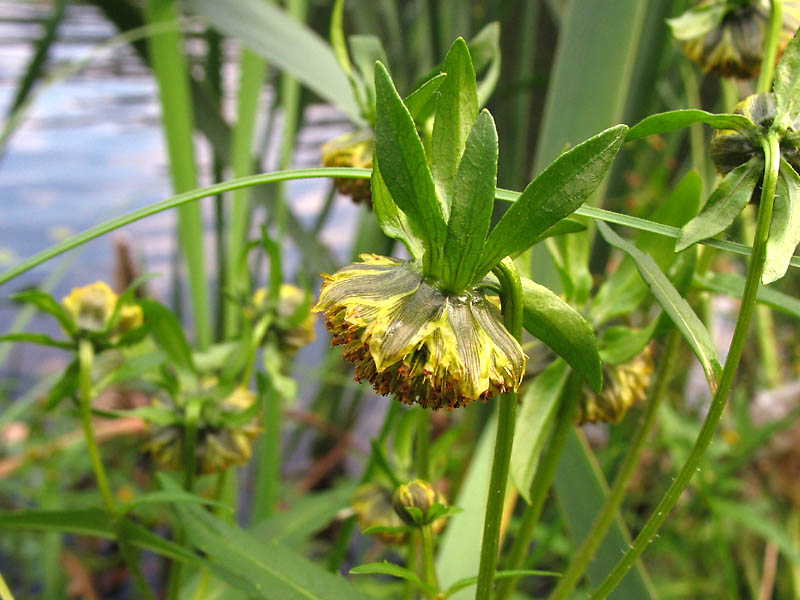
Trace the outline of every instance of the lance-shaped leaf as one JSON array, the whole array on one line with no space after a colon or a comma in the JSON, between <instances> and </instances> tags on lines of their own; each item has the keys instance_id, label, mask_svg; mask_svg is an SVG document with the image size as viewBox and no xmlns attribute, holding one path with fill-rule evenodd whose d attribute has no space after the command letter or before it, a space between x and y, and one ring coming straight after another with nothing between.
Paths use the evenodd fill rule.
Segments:
<instances>
[{"instance_id":1,"label":"lance-shaped leaf","mask_svg":"<svg viewBox=\"0 0 800 600\"><path fill-rule=\"evenodd\" d=\"M457 291L464 289L471 281L480 258L491 221L496 184L498 157L498 139L494 121L490 113L484 109L474 124L456 174L444 253L443 280L448 288Z\"/></svg>"},{"instance_id":2,"label":"lance-shaped leaf","mask_svg":"<svg viewBox=\"0 0 800 600\"><path fill-rule=\"evenodd\" d=\"M783 277L787 270L795 249L800 241L800 177L793 168L785 159L781 158L781 163L772 219L766 247L766 256L762 278L762 283L766 285Z\"/></svg>"},{"instance_id":3,"label":"lance-shaped leaf","mask_svg":"<svg viewBox=\"0 0 800 600\"><path fill-rule=\"evenodd\" d=\"M423 111L433 99L435 93L442 84L447 75L444 73L439 73L421 84L405 98L404 102L414 120L418 120Z\"/></svg>"},{"instance_id":4,"label":"lance-shaped leaf","mask_svg":"<svg viewBox=\"0 0 800 600\"><path fill-rule=\"evenodd\" d=\"M478 101L475 74L469 51L463 38L458 38L453 44L446 57L443 70L447 75L439 90L431 142L433 176L439 196L446 201L448 207L452 204L454 195L456 174L470 134L478 114Z\"/></svg>"},{"instance_id":5,"label":"lance-shaped leaf","mask_svg":"<svg viewBox=\"0 0 800 600\"><path fill-rule=\"evenodd\" d=\"M388 575L407 580L423 591L430 597L436 597L436 590L421 580L413 571L387 561L362 564L355 567L350 570L350 574L356 575L373 574L379 574Z\"/></svg>"},{"instance_id":6,"label":"lance-shaped leaf","mask_svg":"<svg viewBox=\"0 0 800 600\"><path fill-rule=\"evenodd\" d=\"M5 342L22 342L65 349L72 349L76 346L74 342L53 339L45 334L37 333L18 332L0 335L0 343Z\"/></svg>"},{"instance_id":7,"label":"lance-shaped leaf","mask_svg":"<svg viewBox=\"0 0 800 600\"><path fill-rule=\"evenodd\" d=\"M776 112L774 126L781 130L787 129L796 119L800 110L800 39L796 33L787 46L776 70L773 88L776 102Z\"/></svg>"},{"instance_id":8,"label":"lance-shaped leaf","mask_svg":"<svg viewBox=\"0 0 800 600\"><path fill-rule=\"evenodd\" d=\"M577 209L581 204L599 185L616 155L628 129L626 125L618 125L602 132L561 155L530 183L493 229L488 237L474 280L479 280L504 257L526 250L545 231Z\"/></svg>"},{"instance_id":9,"label":"lance-shaped leaf","mask_svg":"<svg viewBox=\"0 0 800 600\"><path fill-rule=\"evenodd\" d=\"M73 319L62 305L57 302L50 294L36 289L31 289L12 295L10 299L16 302L32 304L38 309L49 314L58 320L64 330L71 335L77 332L77 328Z\"/></svg>"},{"instance_id":10,"label":"lance-shaped leaf","mask_svg":"<svg viewBox=\"0 0 800 600\"><path fill-rule=\"evenodd\" d=\"M658 266L653 258L622 238L603 222L597 221L598 230L608 243L622 250L633 259L642 277L659 303L686 340L702 365L712 393L716 391L722 368L717 357L716 350L710 335L703 324L689 305Z\"/></svg>"},{"instance_id":11,"label":"lance-shaped leaf","mask_svg":"<svg viewBox=\"0 0 800 600\"><path fill-rule=\"evenodd\" d=\"M652 135L665 133L686 127L696 123L704 123L716 129L730 129L738 131L744 135L751 138L758 135L758 129L754 123L742 115L732 114L715 114L697 109L683 109L651 115L632 127L628 133L626 141L638 139Z\"/></svg>"},{"instance_id":12,"label":"lance-shaped leaf","mask_svg":"<svg viewBox=\"0 0 800 600\"><path fill-rule=\"evenodd\" d=\"M410 255L417 261L421 260L424 254L424 245L420 236L415 233L407 217L394 202L379 169L377 157L373 161L373 170L371 180L371 187L373 203L373 208L378 224L383 232L389 237L401 241L406 247Z\"/></svg>"},{"instance_id":13,"label":"lance-shaped leaf","mask_svg":"<svg viewBox=\"0 0 800 600\"><path fill-rule=\"evenodd\" d=\"M386 186L398 207L404 212L414 228L418 228L424 235L426 271L437 276L446 234L446 211L438 198L423 146L409 112L401 100L385 67L380 63L375 64L375 78L377 102L376 127L376 154Z\"/></svg>"},{"instance_id":14,"label":"lance-shaped leaf","mask_svg":"<svg viewBox=\"0 0 800 600\"><path fill-rule=\"evenodd\" d=\"M193 360L190 346L185 336L181 325L174 313L157 301L145 299L141 303L148 329L156 342L167 355L174 366L189 372L197 372Z\"/></svg>"},{"instance_id":15,"label":"lance-shaped leaf","mask_svg":"<svg viewBox=\"0 0 800 600\"><path fill-rule=\"evenodd\" d=\"M522 278L523 302L523 324L526 330L542 341L563 358L578 372L595 391L602 389L602 368L600 360L597 340L591 325L571 306L550 290L526 278Z\"/></svg>"},{"instance_id":16,"label":"lance-shaped leaf","mask_svg":"<svg viewBox=\"0 0 800 600\"><path fill-rule=\"evenodd\" d=\"M717 273L707 277L695 276L694 284L702 289L739 298L743 296L745 285L745 277L732 273ZM777 291L773 289L760 286L757 295L757 301L771 308L782 312L796 319L800 319L800 300L792 296Z\"/></svg>"},{"instance_id":17,"label":"lance-shaped leaf","mask_svg":"<svg viewBox=\"0 0 800 600\"><path fill-rule=\"evenodd\" d=\"M730 226L747 204L760 177L763 166L763 161L759 156L755 156L746 163L738 167L726 175L711 195L699 215L687 223L681 230L681 238L676 244L675 250L679 252L699 241L715 236Z\"/></svg>"}]
</instances>

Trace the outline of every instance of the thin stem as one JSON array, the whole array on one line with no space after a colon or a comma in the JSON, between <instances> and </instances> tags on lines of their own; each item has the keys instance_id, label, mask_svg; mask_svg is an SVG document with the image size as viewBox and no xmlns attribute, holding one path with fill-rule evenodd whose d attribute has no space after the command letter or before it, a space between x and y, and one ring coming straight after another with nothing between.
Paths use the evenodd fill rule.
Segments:
<instances>
[{"instance_id":1,"label":"thin stem","mask_svg":"<svg viewBox=\"0 0 800 600\"><path fill-rule=\"evenodd\" d=\"M416 445L415 468L417 477L427 481L430 477L430 454L429 450L430 442L430 419L426 410L421 407L417 407L417 422Z\"/></svg>"},{"instance_id":2,"label":"thin stem","mask_svg":"<svg viewBox=\"0 0 800 600\"><path fill-rule=\"evenodd\" d=\"M423 581L438 592L439 588L435 569L434 554L434 537L431 525L426 525L420 528L420 532L422 544L422 561Z\"/></svg>"},{"instance_id":3,"label":"thin stem","mask_svg":"<svg viewBox=\"0 0 800 600\"><path fill-rule=\"evenodd\" d=\"M91 373L94 360L94 347L89 340L81 339L78 344L80 413L81 420L90 461L109 519L113 525L120 552L140 593L149 600L154 600L154 596L147 583L138 565L138 560L135 552L127 542L122 532L122 520L102 462L93 426L91 402L92 398L92 386Z\"/></svg>"},{"instance_id":4,"label":"thin stem","mask_svg":"<svg viewBox=\"0 0 800 600\"><path fill-rule=\"evenodd\" d=\"M607 597L622 579L652 540L698 469L704 454L712 440L734 382L756 304L757 293L763 270L767 240L770 226L780 159L778 135L772 132L762 142L765 158L765 170L752 257L749 263L747 277L737 322L719 385L690 456L628 551L592 596L592 600L601 600Z\"/></svg>"},{"instance_id":5,"label":"thin stem","mask_svg":"<svg viewBox=\"0 0 800 600\"><path fill-rule=\"evenodd\" d=\"M628 488L629 483L654 425L659 408L666 393L674 366L679 356L681 337L677 330L673 330L670 334L655 377L639 427L615 478L613 485L602 507L596 516L590 530L577 553L550 596L550 600L561 600L568 598L580 580L614 520Z\"/></svg>"},{"instance_id":6,"label":"thin stem","mask_svg":"<svg viewBox=\"0 0 800 600\"><path fill-rule=\"evenodd\" d=\"M778 48L782 26L782 0L771 0L771 12L763 52L762 62L756 89L756 93L765 93L769 92L771 88L775 70Z\"/></svg>"},{"instance_id":7,"label":"thin stem","mask_svg":"<svg viewBox=\"0 0 800 600\"><path fill-rule=\"evenodd\" d=\"M525 509L518 531L513 543L505 568L510 571L524 568L525 560L550 489L569 433L573 426L574 414L580 397L582 382L581 378L574 370L569 377L559 399L559 410L548 447L531 485L531 501ZM497 596L498 600L510 598L519 582L520 577L513 577L504 580L499 584Z\"/></svg>"},{"instance_id":8,"label":"thin stem","mask_svg":"<svg viewBox=\"0 0 800 600\"><path fill-rule=\"evenodd\" d=\"M480 558L476 600L489 600L494 583L499 544L499 536L510 463L510 459L514 433L517 407L518 394L514 392L498 396L498 423L492 469L487 501ZM512 260L506 257L493 271L501 283L501 300L506 328L520 342L522 335L522 295L520 279Z\"/></svg>"}]
</instances>

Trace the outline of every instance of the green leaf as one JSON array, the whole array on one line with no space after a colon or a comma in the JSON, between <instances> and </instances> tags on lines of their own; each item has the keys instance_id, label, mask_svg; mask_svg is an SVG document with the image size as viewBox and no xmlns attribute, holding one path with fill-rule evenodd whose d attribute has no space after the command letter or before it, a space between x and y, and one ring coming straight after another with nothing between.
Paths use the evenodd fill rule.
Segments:
<instances>
[{"instance_id":1,"label":"green leaf","mask_svg":"<svg viewBox=\"0 0 800 600\"><path fill-rule=\"evenodd\" d=\"M75 343L70 341L56 340L44 334L34 333L19 332L0 335L0 343L5 342L20 342L31 343L43 346L54 347L64 349L75 349Z\"/></svg>"},{"instance_id":2,"label":"green leaf","mask_svg":"<svg viewBox=\"0 0 800 600\"><path fill-rule=\"evenodd\" d=\"M777 192L774 202L774 209L768 238L766 246L766 255L762 279L763 284L767 285L783 277L786 273L795 250L800 240L800 178L793 168L785 159L781 158Z\"/></svg>"},{"instance_id":3,"label":"green leaf","mask_svg":"<svg viewBox=\"0 0 800 600\"><path fill-rule=\"evenodd\" d=\"M332 49L337 60L343 71L348 74L352 72L352 68L343 29L343 16L345 0L336 0L331 13L330 34L330 38Z\"/></svg>"},{"instance_id":4,"label":"green leaf","mask_svg":"<svg viewBox=\"0 0 800 600\"><path fill-rule=\"evenodd\" d=\"M255 52L281 69L295 77L324 99L343 110L357 124L363 124L359 110L346 75L339 65L331 47L311 29L289 16L274 4L260 0L242 0L232 3L222 3L215 0L188 0L186 4L191 11L203 16L217 29L228 36L238 39Z\"/></svg>"},{"instance_id":5,"label":"green leaf","mask_svg":"<svg viewBox=\"0 0 800 600\"><path fill-rule=\"evenodd\" d=\"M461 291L471 282L480 258L491 222L496 184L498 157L498 140L495 124L490 113L485 109L480 114L471 131L455 177L450 213L444 250L443 281L450 291Z\"/></svg>"},{"instance_id":6,"label":"green leaf","mask_svg":"<svg viewBox=\"0 0 800 600\"><path fill-rule=\"evenodd\" d=\"M687 10L678 17L667 19L667 23L674 38L681 41L689 40L703 36L719 25L720 25L728 8L726 4L720 3L703 6L695 6Z\"/></svg>"},{"instance_id":7,"label":"green leaf","mask_svg":"<svg viewBox=\"0 0 800 600\"><path fill-rule=\"evenodd\" d=\"M175 367L192 372L196 371L192 357L191 348L184 334L181 324L173 312L155 300L145 299L140 302L144 313L144 320L147 327L157 344L167 355Z\"/></svg>"},{"instance_id":8,"label":"green leaf","mask_svg":"<svg viewBox=\"0 0 800 600\"><path fill-rule=\"evenodd\" d=\"M212 562L239 577L246 585L240 589L251 593L254 588L260 597L267 593L272 597L290 600L366 600L365 596L339 576L330 573L283 544L267 542L238 527L212 515L207 511L195 506L185 504L174 507L184 526L188 542L205 553Z\"/></svg>"},{"instance_id":9,"label":"green leaf","mask_svg":"<svg viewBox=\"0 0 800 600\"><path fill-rule=\"evenodd\" d=\"M376 99L373 74L375 62L380 60L383 64L387 64L386 54L379 38L373 35L353 35L349 37L349 41L354 63L363 77L366 96L367 116L370 123L374 123Z\"/></svg>"},{"instance_id":10,"label":"green leaf","mask_svg":"<svg viewBox=\"0 0 800 600\"><path fill-rule=\"evenodd\" d=\"M531 486L536 473L541 452L550 433L558 407L558 401L570 371L566 362L560 359L555 361L544 371L535 378L527 388L521 400L522 405L518 418L512 450L510 473L513 482L525 500L530 503Z\"/></svg>"},{"instance_id":11,"label":"green leaf","mask_svg":"<svg viewBox=\"0 0 800 600\"><path fill-rule=\"evenodd\" d=\"M615 326L607 327L603 332L599 341L601 358L604 364L615 365L626 363L642 352L653 338L660 320L655 318L645 329L637 329L624 326Z\"/></svg>"},{"instance_id":12,"label":"green leaf","mask_svg":"<svg viewBox=\"0 0 800 600\"><path fill-rule=\"evenodd\" d=\"M422 581L413 571L387 561L362 564L353 568L349 572L354 575L373 574L383 574L407 580L423 591L430 597L436 596L436 590Z\"/></svg>"},{"instance_id":13,"label":"green leaf","mask_svg":"<svg viewBox=\"0 0 800 600\"><path fill-rule=\"evenodd\" d=\"M504 570L495 572L495 580L513 577L542 576L547 577L560 577L561 573L539 570ZM448 598L454 593L463 589L477 584L478 576L465 578L458 581L449 587L444 593L444 599Z\"/></svg>"},{"instance_id":14,"label":"green leaf","mask_svg":"<svg viewBox=\"0 0 800 600\"><path fill-rule=\"evenodd\" d=\"M552 237L581 232L587 230L587 225L575 219L566 218L561 220L538 236L534 241L533 245Z\"/></svg>"},{"instance_id":15,"label":"green leaf","mask_svg":"<svg viewBox=\"0 0 800 600\"><path fill-rule=\"evenodd\" d=\"M405 98L404 102L414 120L417 121L424 110L427 110L428 103L434 98L434 94L442 84L447 76L445 73L439 73L424 82Z\"/></svg>"},{"instance_id":16,"label":"green leaf","mask_svg":"<svg viewBox=\"0 0 800 600\"><path fill-rule=\"evenodd\" d=\"M576 544L584 539L590 530L596 515L608 495L608 486L595 457L580 430L574 427L569 434L555 475L554 486L558 504L565 519L570 536ZM631 543L630 535L621 518L615 518L586 572L590 586L597 587L611 571ZM655 600L657 596L641 561L637 562L614 591L613 597L622 600Z\"/></svg>"},{"instance_id":17,"label":"green leaf","mask_svg":"<svg viewBox=\"0 0 800 600\"><path fill-rule=\"evenodd\" d=\"M652 135L665 133L686 127L696 123L704 123L716 129L728 129L738 131L749 138L753 138L759 134L758 129L754 123L742 115L732 114L715 114L697 109L682 109L657 114L649 116L632 127L628 133L626 141L635 140Z\"/></svg>"},{"instance_id":18,"label":"green leaf","mask_svg":"<svg viewBox=\"0 0 800 600\"><path fill-rule=\"evenodd\" d=\"M432 172L439 197L445 201L447 207L451 206L454 200L456 175L469 137L478 116L478 104L475 74L468 48L463 38L458 38L451 47L446 57L443 70L447 75L439 90L431 142L432 162ZM445 220L449 213L445 208Z\"/></svg>"},{"instance_id":19,"label":"green leaf","mask_svg":"<svg viewBox=\"0 0 800 600\"><path fill-rule=\"evenodd\" d=\"M438 198L423 146L411 116L400 98L386 69L381 63L376 63L375 76L377 104L376 127L376 158L381 167L381 174L394 201L406 215L413 229L421 231L424 235L423 241L425 249L424 261L428 273L437 275L442 263L441 254L446 234L446 210Z\"/></svg>"},{"instance_id":20,"label":"green leaf","mask_svg":"<svg viewBox=\"0 0 800 600\"><path fill-rule=\"evenodd\" d=\"M33 305L40 310L49 314L58 320L64 330L70 335L76 333L77 329L75 324L72 318L63 306L56 301L50 294L38 290L32 289L9 296L12 301L24 303Z\"/></svg>"},{"instance_id":21,"label":"green leaf","mask_svg":"<svg viewBox=\"0 0 800 600\"><path fill-rule=\"evenodd\" d=\"M129 358L105 376L95 387L95 391L100 391L118 383L138 378L160 367L166 360L167 354L161 351L157 351Z\"/></svg>"},{"instance_id":22,"label":"green leaf","mask_svg":"<svg viewBox=\"0 0 800 600\"><path fill-rule=\"evenodd\" d=\"M716 273L708 277L695 275L695 284L702 289L724 294L737 298L742 298L745 285L745 277L732 273ZM800 300L792 296L777 291L773 289L760 286L757 293L757 301L776 310L795 318L800 319Z\"/></svg>"},{"instance_id":23,"label":"green leaf","mask_svg":"<svg viewBox=\"0 0 800 600\"><path fill-rule=\"evenodd\" d=\"M689 344L702 366L712 392L716 392L719 376L722 369L717 356L716 350L710 335L703 324L686 301L678 292L650 255L643 252L619 236L604 223L598 222L598 229L608 243L627 253L634 261L642 277L659 303Z\"/></svg>"},{"instance_id":24,"label":"green leaf","mask_svg":"<svg viewBox=\"0 0 800 600\"><path fill-rule=\"evenodd\" d=\"M417 261L421 261L425 253L424 246L421 236L414 232L412 225L405 213L394 202L380 171L377 156L373 161L373 168L371 182L371 187L373 202L373 208L378 224L383 232L389 237L401 241L407 249L411 257Z\"/></svg>"},{"instance_id":25,"label":"green leaf","mask_svg":"<svg viewBox=\"0 0 800 600\"><path fill-rule=\"evenodd\" d=\"M214 500L206 498L184 491L180 491L176 490L172 491L159 490L145 494L125 504L120 507L120 513L124 515L144 505L158 504L191 503L208 505L229 511L233 511L232 507L224 503Z\"/></svg>"},{"instance_id":26,"label":"green leaf","mask_svg":"<svg viewBox=\"0 0 800 600\"><path fill-rule=\"evenodd\" d=\"M687 223L681 230L681 237L674 249L678 252L701 240L717 235L731 225L747 204L760 177L763 166L763 158L753 157L746 163L736 168L725 176L709 198L700 214Z\"/></svg>"},{"instance_id":27,"label":"green leaf","mask_svg":"<svg viewBox=\"0 0 800 600\"><path fill-rule=\"evenodd\" d=\"M476 271L475 281L480 279L504 257L525 250L544 232L560 220L574 212L581 204L600 184L616 154L628 129L625 125L618 125L602 132L561 155L530 183L492 230L486 242L481 262Z\"/></svg>"},{"instance_id":28,"label":"green leaf","mask_svg":"<svg viewBox=\"0 0 800 600\"><path fill-rule=\"evenodd\" d=\"M79 364L76 357L64 371L58 381L54 384L49 393L47 402L44 410L49 411L53 409L66 397L74 397L77 392L79 384Z\"/></svg>"},{"instance_id":29,"label":"green leaf","mask_svg":"<svg viewBox=\"0 0 800 600\"><path fill-rule=\"evenodd\" d=\"M522 278L523 301L523 324L526 330L542 341L563 358L578 372L595 391L602 389L602 371L598 348L598 343L591 325L571 306L550 290L526 278Z\"/></svg>"},{"instance_id":30,"label":"green leaf","mask_svg":"<svg viewBox=\"0 0 800 600\"><path fill-rule=\"evenodd\" d=\"M468 45L475 72L480 73L486 69L477 86L478 108L485 106L494 91L500 76L501 67L500 22L489 22L470 41Z\"/></svg>"},{"instance_id":31,"label":"green leaf","mask_svg":"<svg viewBox=\"0 0 800 600\"><path fill-rule=\"evenodd\" d=\"M800 39L796 33L787 46L776 69L773 88L776 102L776 114L773 126L784 132L797 118L800 111Z\"/></svg>"}]
</instances>

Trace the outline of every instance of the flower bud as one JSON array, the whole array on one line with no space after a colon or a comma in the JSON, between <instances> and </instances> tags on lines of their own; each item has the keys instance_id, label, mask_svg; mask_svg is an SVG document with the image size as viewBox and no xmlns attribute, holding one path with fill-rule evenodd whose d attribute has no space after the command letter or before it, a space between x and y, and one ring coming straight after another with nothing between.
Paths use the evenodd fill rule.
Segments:
<instances>
[{"instance_id":1,"label":"flower bud","mask_svg":"<svg viewBox=\"0 0 800 600\"><path fill-rule=\"evenodd\" d=\"M375 143L374 135L370 130L345 134L330 141L321 147L322 163L326 167L372 168ZM333 182L335 189L342 194L350 197L355 204L366 204L372 208L372 196L370 184L370 180L365 178L334 178Z\"/></svg>"},{"instance_id":2,"label":"flower bud","mask_svg":"<svg viewBox=\"0 0 800 600\"><path fill-rule=\"evenodd\" d=\"M69 294L62 299L62 304L74 321L78 329L85 332L94 333L101 332L107 328L117 306L119 298L105 282L98 281L92 284L82 287L73 288ZM140 306L133 304L126 304L120 307L115 327L111 333L112 342L117 337L139 327L143 324L143 314Z\"/></svg>"},{"instance_id":3,"label":"flower bud","mask_svg":"<svg viewBox=\"0 0 800 600\"><path fill-rule=\"evenodd\" d=\"M446 504L443 496L428 482L420 479L416 479L406 484L399 486L395 491L392 498L392 504L397 515L408 525L417 526L429 525L438 519L438 515L432 515L430 511L435 504Z\"/></svg>"}]
</instances>

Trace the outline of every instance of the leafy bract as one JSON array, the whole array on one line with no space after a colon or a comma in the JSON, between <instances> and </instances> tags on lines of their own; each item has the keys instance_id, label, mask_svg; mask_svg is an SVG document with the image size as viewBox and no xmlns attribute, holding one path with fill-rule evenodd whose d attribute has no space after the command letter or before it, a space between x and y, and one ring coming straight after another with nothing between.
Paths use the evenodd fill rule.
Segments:
<instances>
[{"instance_id":1,"label":"leafy bract","mask_svg":"<svg viewBox=\"0 0 800 600\"><path fill-rule=\"evenodd\" d=\"M748 203L761 175L763 160L756 156L726 175L711 195L699 215L687 223L681 230L681 238L676 244L675 251L681 251L695 243L718 234L730 226Z\"/></svg>"},{"instance_id":2,"label":"leafy bract","mask_svg":"<svg viewBox=\"0 0 800 600\"><path fill-rule=\"evenodd\" d=\"M465 288L471 281L479 261L490 225L495 193L498 157L498 139L494 121L488 111L483 110L471 131L455 177L446 241L444 250L443 281L448 288L457 291Z\"/></svg>"},{"instance_id":3,"label":"leafy bract","mask_svg":"<svg viewBox=\"0 0 800 600\"><path fill-rule=\"evenodd\" d=\"M630 129L625 141L633 140L656 134L666 133L689 126L696 123L704 123L716 129L729 129L739 131L744 135L751 138L759 134L755 124L743 115L731 114L715 114L697 109L681 109L652 115L644 119Z\"/></svg>"},{"instance_id":4,"label":"leafy bract","mask_svg":"<svg viewBox=\"0 0 800 600\"><path fill-rule=\"evenodd\" d=\"M448 207L452 204L454 195L456 174L470 134L478 115L478 102L475 75L471 58L464 38L458 38L453 44L447 55L442 72L447 75L439 90L431 142L432 171L437 191ZM450 213L445 209L445 217Z\"/></svg>"},{"instance_id":5,"label":"leafy bract","mask_svg":"<svg viewBox=\"0 0 800 600\"><path fill-rule=\"evenodd\" d=\"M186 371L195 372L196 368L194 364L190 346L184 334L182 326L173 312L155 300L145 299L141 303L145 321L151 334L156 342L167 355L174 366Z\"/></svg>"},{"instance_id":6,"label":"leafy bract","mask_svg":"<svg viewBox=\"0 0 800 600\"><path fill-rule=\"evenodd\" d=\"M410 221L393 200L380 171L378 161L376 157L373 161L373 169L371 181L371 187L373 202L373 209L378 223L382 231L389 237L401 241L406 247L411 257L420 262L425 252L424 243L421 237L414 232Z\"/></svg>"},{"instance_id":7,"label":"leafy bract","mask_svg":"<svg viewBox=\"0 0 800 600\"><path fill-rule=\"evenodd\" d=\"M377 109L375 130L376 138L375 154L388 190L398 207L405 213L413 228L424 233L423 243L425 248L424 264L428 273L437 275L442 263L442 254L446 233L446 207L441 204L436 191L423 146L411 116L397 92L386 68L380 63L376 63L375 74Z\"/></svg>"},{"instance_id":8,"label":"leafy bract","mask_svg":"<svg viewBox=\"0 0 800 600\"><path fill-rule=\"evenodd\" d=\"M598 230L608 243L622 250L633 259L642 277L659 303L686 340L701 363L712 393L716 391L722 368L717 357L716 350L710 335L703 324L686 301L675 288L650 255L643 252L622 238L603 222L597 221Z\"/></svg>"},{"instance_id":9,"label":"leafy bract","mask_svg":"<svg viewBox=\"0 0 800 600\"><path fill-rule=\"evenodd\" d=\"M626 125L616 125L589 139L561 155L530 183L493 229L487 239L482 257L476 272L475 280L479 280L504 257L527 249L545 231L576 210L601 182L618 150L628 129Z\"/></svg>"},{"instance_id":10,"label":"leafy bract","mask_svg":"<svg viewBox=\"0 0 800 600\"><path fill-rule=\"evenodd\" d=\"M796 33L787 46L781 59L776 69L773 88L776 104L776 112L773 126L785 131L795 120L800 112L800 39Z\"/></svg>"},{"instance_id":11,"label":"leafy bract","mask_svg":"<svg viewBox=\"0 0 800 600\"><path fill-rule=\"evenodd\" d=\"M762 281L765 285L776 281L784 276L787 271L795 249L800 241L800 178L794 169L785 159L781 157L781 162L772 218L769 234L766 246L766 255L762 277Z\"/></svg>"},{"instance_id":12,"label":"leafy bract","mask_svg":"<svg viewBox=\"0 0 800 600\"><path fill-rule=\"evenodd\" d=\"M602 389L602 369L598 348L598 343L591 325L571 306L550 290L526 278L522 278L523 304L523 323L526 330L546 344L564 359L578 372L595 391Z\"/></svg>"}]
</instances>

